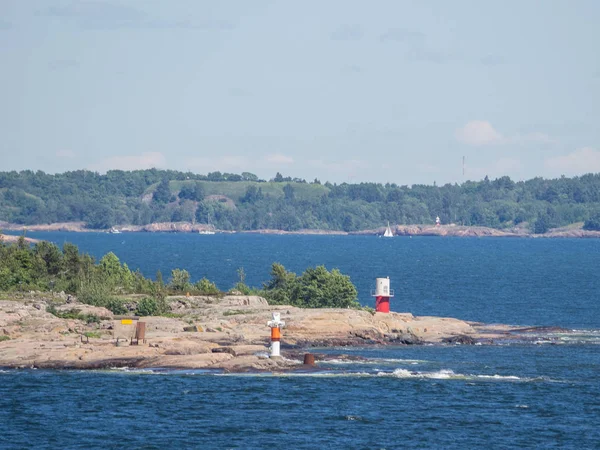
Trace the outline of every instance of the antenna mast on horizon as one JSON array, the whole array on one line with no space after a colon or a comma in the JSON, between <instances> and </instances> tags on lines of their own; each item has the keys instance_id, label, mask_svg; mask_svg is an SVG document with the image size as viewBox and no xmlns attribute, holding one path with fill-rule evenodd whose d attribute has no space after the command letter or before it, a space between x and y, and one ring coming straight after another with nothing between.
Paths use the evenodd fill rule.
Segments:
<instances>
[{"instance_id":1,"label":"antenna mast on horizon","mask_svg":"<svg viewBox=\"0 0 600 450\"><path fill-rule=\"evenodd\" d=\"M462 159L462 171L463 179L464 181L465 173L465 156L463 156Z\"/></svg>"}]
</instances>

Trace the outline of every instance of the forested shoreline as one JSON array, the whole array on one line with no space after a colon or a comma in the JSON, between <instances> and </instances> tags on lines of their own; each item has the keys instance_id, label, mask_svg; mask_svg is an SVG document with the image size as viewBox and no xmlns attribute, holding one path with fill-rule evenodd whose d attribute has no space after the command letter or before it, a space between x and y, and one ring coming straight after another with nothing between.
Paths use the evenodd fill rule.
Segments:
<instances>
[{"instance_id":1,"label":"forested shoreline","mask_svg":"<svg viewBox=\"0 0 600 450\"><path fill-rule=\"evenodd\" d=\"M395 224L433 224L439 215L441 223L507 229L517 226L525 227L533 233L545 233L548 229L581 222L586 230L600 230L600 174L589 174L578 177L551 179L538 178L516 182L505 176L494 180L468 181L461 184L403 186L392 183L336 184L285 177L278 173L272 180L262 180L250 172L239 174L214 172L204 175L177 171L151 169L134 171L109 171L105 174L83 170L51 175L40 171L0 172L0 221L25 225L47 224L61 222L84 222L90 229L106 229L121 225L144 225L161 222L187 222L214 225L217 229L242 231L272 229L290 231L313 229L349 232L380 227L388 221Z\"/></svg>"}]
</instances>

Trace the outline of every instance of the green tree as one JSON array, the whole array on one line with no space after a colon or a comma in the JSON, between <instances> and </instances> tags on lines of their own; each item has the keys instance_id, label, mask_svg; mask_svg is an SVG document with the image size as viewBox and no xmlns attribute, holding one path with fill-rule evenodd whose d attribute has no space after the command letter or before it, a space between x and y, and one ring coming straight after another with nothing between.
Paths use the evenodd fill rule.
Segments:
<instances>
[{"instance_id":1,"label":"green tree","mask_svg":"<svg viewBox=\"0 0 600 450\"><path fill-rule=\"evenodd\" d=\"M245 195L239 200L243 203L253 204L260 200L264 198L261 188L258 188L254 185L249 185L246 189Z\"/></svg>"},{"instance_id":2,"label":"green tree","mask_svg":"<svg viewBox=\"0 0 600 450\"><path fill-rule=\"evenodd\" d=\"M549 229L549 221L547 215L540 215L534 223L533 228L533 233L536 234L542 234L546 233Z\"/></svg>"},{"instance_id":3,"label":"green tree","mask_svg":"<svg viewBox=\"0 0 600 450\"><path fill-rule=\"evenodd\" d=\"M159 183L153 195L153 200L160 204L168 203L170 201L171 195L169 180L165 178Z\"/></svg>"},{"instance_id":4,"label":"green tree","mask_svg":"<svg viewBox=\"0 0 600 450\"><path fill-rule=\"evenodd\" d=\"M291 201L295 200L295 193L294 189L292 185L288 183L284 186L283 190L284 194L284 197L286 201Z\"/></svg>"},{"instance_id":5,"label":"green tree","mask_svg":"<svg viewBox=\"0 0 600 450\"><path fill-rule=\"evenodd\" d=\"M216 284L210 281L206 278L203 278L197 282L193 287L202 294L207 295L212 295L219 294L220 290L217 288Z\"/></svg>"},{"instance_id":6,"label":"green tree","mask_svg":"<svg viewBox=\"0 0 600 450\"><path fill-rule=\"evenodd\" d=\"M179 199L185 199L195 201L202 201L205 196L204 188L200 182L196 182L192 184L185 184L181 189L178 195Z\"/></svg>"},{"instance_id":7,"label":"green tree","mask_svg":"<svg viewBox=\"0 0 600 450\"><path fill-rule=\"evenodd\" d=\"M585 222L583 227L585 230L596 231L600 231L600 211L598 211L590 216Z\"/></svg>"},{"instance_id":8,"label":"green tree","mask_svg":"<svg viewBox=\"0 0 600 450\"><path fill-rule=\"evenodd\" d=\"M63 256L61 251L56 245L45 241L40 241L34 247L34 254L44 262L44 269L47 274L53 276L58 276L63 268Z\"/></svg>"},{"instance_id":9,"label":"green tree","mask_svg":"<svg viewBox=\"0 0 600 450\"><path fill-rule=\"evenodd\" d=\"M264 287L264 294L271 303L278 304L290 304L294 306L307 308L336 307L340 308L360 306L357 300L357 290L348 276L341 274L336 268L330 272L323 266L308 269L299 277L292 273L286 271L282 264L274 263L271 270L271 279Z\"/></svg>"},{"instance_id":10,"label":"green tree","mask_svg":"<svg viewBox=\"0 0 600 450\"><path fill-rule=\"evenodd\" d=\"M180 292L191 290L190 277L189 273L185 270L177 269L173 269L171 273L171 280L169 286L172 290Z\"/></svg>"},{"instance_id":11,"label":"green tree","mask_svg":"<svg viewBox=\"0 0 600 450\"><path fill-rule=\"evenodd\" d=\"M163 300L150 297L143 297L137 304L136 315L141 316L154 316L166 313L168 309L167 303Z\"/></svg>"},{"instance_id":12,"label":"green tree","mask_svg":"<svg viewBox=\"0 0 600 450\"><path fill-rule=\"evenodd\" d=\"M243 181L251 181L256 182L258 181L258 177L254 174L249 172L242 172L241 177Z\"/></svg>"}]
</instances>

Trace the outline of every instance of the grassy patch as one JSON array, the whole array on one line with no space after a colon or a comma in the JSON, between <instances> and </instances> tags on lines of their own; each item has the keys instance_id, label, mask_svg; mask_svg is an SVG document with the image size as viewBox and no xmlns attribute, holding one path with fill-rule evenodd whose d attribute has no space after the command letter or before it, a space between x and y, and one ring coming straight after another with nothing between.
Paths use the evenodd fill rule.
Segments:
<instances>
[{"instance_id":1,"label":"grassy patch","mask_svg":"<svg viewBox=\"0 0 600 450\"><path fill-rule=\"evenodd\" d=\"M261 188L264 195L268 195L275 198L280 198L284 197L283 187L288 184L293 185L295 197L300 200L314 200L329 192L329 188L323 185L303 183L273 182L266 182L262 183L247 181L232 182L228 181L217 181L219 182L188 180L190 181L177 180L173 180L169 182L171 192L176 195L185 184L193 184L198 182L202 185L206 196L211 195L223 195L237 202L240 198L244 196L248 187L252 185ZM156 188L157 184L146 189L146 193L153 192Z\"/></svg>"},{"instance_id":2,"label":"grassy patch","mask_svg":"<svg viewBox=\"0 0 600 450\"><path fill-rule=\"evenodd\" d=\"M48 306L46 311L59 318L65 319L80 320L84 321L89 324L92 323L98 323L102 320L107 320L104 318L98 316L94 314L81 314L80 310L75 308L69 310L63 311L59 311L53 306Z\"/></svg>"},{"instance_id":3,"label":"grassy patch","mask_svg":"<svg viewBox=\"0 0 600 450\"><path fill-rule=\"evenodd\" d=\"M88 338L101 338L101 334L100 332L86 331L88 332L84 332L83 335Z\"/></svg>"},{"instance_id":4,"label":"grassy patch","mask_svg":"<svg viewBox=\"0 0 600 450\"><path fill-rule=\"evenodd\" d=\"M186 314L174 313L169 312L167 313L160 314L160 316L168 318L174 318L178 319L184 317L185 315Z\"/></svg>"},{"instance_id":5,"label":"grassy patch","mask_svg":"<svg viewBox=\"0 0 600 450\"><path fill-rule=\"evenodd\" d=\"M5 335L0 335L0 342L6 341L10 340L10 337Z\"/></svg>"},{"instance_id":6,"label":"grassy patch","mask_svg":"<svg viewBox=\"0 0 600 450\"><path fill-rule=\"evenodd\" d=\"M361 310L371 313L373 316L376 312L377 311L373 308L368 306L363 306L362 308L358 308L359 310L363 309Z\"/></svg>"},{"instance_id":7,"label":"grassy patch","mask_svg":"<svg viewBox=\"0 0 600 450\"><path fill-rule=\"evenodd\" d=\"M223 316L228 316L239 315L250 314L254 312L255 311L245 310L228 310L224 312L223 311Z\"/></svg>"}]
</instances>

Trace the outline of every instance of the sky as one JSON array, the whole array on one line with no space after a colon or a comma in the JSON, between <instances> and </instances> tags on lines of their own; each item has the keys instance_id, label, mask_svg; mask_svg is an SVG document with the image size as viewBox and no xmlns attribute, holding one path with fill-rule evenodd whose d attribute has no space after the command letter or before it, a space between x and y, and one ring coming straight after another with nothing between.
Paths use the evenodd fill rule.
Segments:
<instances>
[{"instance_id":1,"label":"sky","mask_svg":"<svg viewBox=\"0 0 600 450\"><path fill-rule=\"evenodd\" d=\"M600 3L596 0L506 0L502 1L460 0L291 1L121 0L0 0L0 171L31 169L54 173L80 169L93 170L163 168L196 172L251 172L267 180L279 172L286 176L335 182L390 182L402 185L463 182L507 175L516 180L580 175L600 170Z\"/></svg>"}]
</instances>

